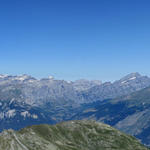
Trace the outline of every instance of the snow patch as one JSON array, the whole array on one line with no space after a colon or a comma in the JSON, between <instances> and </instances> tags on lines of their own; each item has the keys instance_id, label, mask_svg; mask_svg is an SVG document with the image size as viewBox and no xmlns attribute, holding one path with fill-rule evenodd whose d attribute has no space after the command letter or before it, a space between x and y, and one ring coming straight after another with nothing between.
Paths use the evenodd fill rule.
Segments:
<instances>
[{"instance_id":1,"label":"snow patch","mask_svg":"<svg viewBox=\"0 0 150 150\"><path fill-rule=\"evenodd\" d=\"M37 119L38 119L38 116L34 114L33 113L32 118Z\"/></svg>"},{"instance_id":2,"label":"snow patch","mask_svg":"<svg viewBox=\"0 0 150 150\"><path fill-rule=\"evenodd\" d=\"M28 117L31 116L29 112L27 111L23 111L25 112L21 112L21 116L23 116L25 118L27 115Z\"/></svg>"},{"instance_id":3,"label":"snow patch","mask_svg":"<svg viewBox=\"0 0 150 150\"><path fill-rule=\"evenodd\" d=\"M14 109L10 110L9 109L6 113L6 117L10 118L15 116L16 114L16 110Z\"/></svg>"},{"instance_id":4,"label":"snow patch","mask_svg":"<svg viewBox=\"0 0 150 150\"><path fill-rule=\"evenodd\" d=\"M29 80L28 82L32 83L36 81L33 80Z\"/></svg>"},{"instance_id":5,"label":"snow patch","mask_svg":"<svg viewBox=\"0 0 150 150\"><path fill-rule=\"evenodd\" d=\"M129 79L121 82L121 84L124 84L128 82L129 81L134 80L138 77L133 77Z\"/></svg>"},{"instance_id":6,"label":"snow patch","mask_svg":"<svg viewBox=\"0 0 150 150\"><path fill-rule=\"evenodd\" d=\"M29 76L25 75L21 75L23 76L17 76L14 78L12 79L15 80L23 81L29 78Z\"/></svg>"},{"instance_id":7,"label":"snow patch","mask_svg":"<svg viewBox=\"0 0 150 150\"><path fill-rule=\"evenodd\" d=\"M31 114L27 111L23 111L25 112L21 112L21 117L22 115L25 119L25 117L30 117L34 119L37 119L39 117L35 114Z\"/></svg>"},{"instance_id":8,"label":"snow patch","mask_svg":"<svg viewBox=\"0 0 150 150\"><path fill-rule=\"evenodd\" d=\"M9 104L9 105L13 103L12 102L16 99L12 98Z\"/></svg>"},{"instance_id":9,"label":"snow patch","mask_svg":"<svg viewBox=\"0 0 150 150\"><path fill-rule=\"evenodd\" d=\"M135 77L133 77L128 80L133 80L137 78Z\"/></svg>"},{"instance_id":10,"label":"snow patch","mask_svg":"<svg viewBox=\"0 0 150 150\"><path fill-rule=\"evenodd\" d=\"M120 82L123 84L124 84L128 81L122 81L124 82Z\"/></svg>"},{"instance_id":11,"label":"snow patch","mask_svg":"<svg viewBox=\"0 0 150 150\"><path fill-rule=\"evenodd\" d=\"M72 82L70 81L65 81L70 84Z\"/></svg>"},{"instance_id":12,"label":"snow patch","mask_svg":"<svg viewBox=\"0 0 150 150\"><path fill-rule=\"evenodd\" d=\"M55 78L52 76L47 77L52 80Z\"/></svg>"},{"instance_id":13,"label":"snow patch","mask_svg":"<svg viewBox=\"0 0 150 150\"><path fill-rule=\"evenodd\" d=\"M0 75L0 78L4 78L9 76L8 75Z\"/></svg>"}]
</instances>

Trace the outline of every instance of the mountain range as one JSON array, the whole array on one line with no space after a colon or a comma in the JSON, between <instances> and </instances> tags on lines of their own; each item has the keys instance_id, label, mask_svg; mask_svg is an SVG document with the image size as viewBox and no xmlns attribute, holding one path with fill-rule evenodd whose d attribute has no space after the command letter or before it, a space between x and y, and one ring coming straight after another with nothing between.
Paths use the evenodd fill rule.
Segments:
<instances>
[{"instance_id":1,"label":"mountain range","mask_svg":"<svg viewBox=\"0 0 150 150\"><path fill-rule=\"evenodd\" d=\"M150 86L150 78L146 76L142 76L138 73L132 73L124 77L119 80L112 83L110 82L103 83L103 84L92 87L86 91L81 92L82 97L83 95L84 103L90 102L97 101L99 100L102 101L105 99L114 98L125 95L129 94L133 92L138 91L149 86Z\"/></svg>"},{"instance_id":2,"label":"mountain range","mask_svg":"<svg viewBox=\"0 0 150 150\"><path fill-rule=\"evenodd\" d=\"M150 86L150 78L146 76L142 76L138 73L132 73L128 75L117 81L113 82L114 83L108 82L102 83L101 81L95 80L91 81L85 80L79 80L72 82L73 81L56 80L52 77L45 78L38 80L33 77L26 75L18 76L0 75L0 99L15 99L15 100L27 103L27 104L37 106L42 105L48 102L55 103L66 103L70 102L81 103L87 103L95 101L102 100L110 98L114 98L120 96L129 94L147 87ZM7 98L9 97L7 96L13 96L11 97Z\"/></svg>"},{"instance_id":3,"label":"mountain range","mask_svg":"<svg viewBox=\"0 0 150 150\"><path fill-rule=\"evenodd\" d=\"M0 75L0 131L11 128L17 130L25 127L30 125L43 124L55 124L64 121L75 120L90 119L105 123L110 125L122 131L137 137L139 139L146 145L150 145L150 128L149 124L150 118L149 119L150 109L150 78L146 76L143 76L138 73L132 73L112 83L110 82L103 83L100 81L93 81L83 80L71 81L57 80L52 77L44 78L39 80L35 78L28 75L15 76L5 75Z\"/></svg>"}]
</instances>

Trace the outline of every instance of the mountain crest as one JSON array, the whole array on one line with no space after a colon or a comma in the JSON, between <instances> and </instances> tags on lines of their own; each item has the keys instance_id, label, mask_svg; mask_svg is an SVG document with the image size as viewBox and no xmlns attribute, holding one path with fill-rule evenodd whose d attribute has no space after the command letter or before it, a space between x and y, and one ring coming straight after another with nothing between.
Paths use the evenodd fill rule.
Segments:
<instances>
[{"instance_id":1,"label":"mountain crest","mask_svg":"<svg viewBox=\"0 0 150 150\"><path fill-rule=\"evenodd\" d=\"M120 79L120 81L133 80L141 77L141 75L137 72L133 73L131 73Z\"/></svg>"}]
</instances>

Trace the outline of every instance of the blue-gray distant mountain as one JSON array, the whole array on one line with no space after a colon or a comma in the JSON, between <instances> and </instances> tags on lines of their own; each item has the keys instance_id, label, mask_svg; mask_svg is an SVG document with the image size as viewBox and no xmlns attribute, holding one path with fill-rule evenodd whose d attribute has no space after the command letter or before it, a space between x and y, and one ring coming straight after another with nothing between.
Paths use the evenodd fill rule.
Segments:
<instances>
[{"instance_id":1,"label":"blue-gray distant mountain","mask_svg":"<svg viewBox=\"0 0 150 150\"><path fill-rule=\"evenodd\" d=\"M122 95L128 94L132 92L137 91L146 87L150 85L150 78L141 75L137 73L133 73L113 83L103 83L103 84L99 81L93 81L81 80L73 82L70 82L62 80L56 80L52 77L45 78L40 80L38 80L33 77L27 75L15 76L4 75L0 75L0 128L1 130L12 126L12 128L17 129L23 127L27 125L43 123L49 123L53 124L64 120L68 120L80 110L81 103L87 103L100 100L102 101L103 99L116 97ZM18 125L13 125L15 121ZM85 90L86 85L88 85Z\"/></svg>"},{"instance_id":2,"label":"blue-gray distant mountain","mask_svg":"<svg viewBox=\"0 0 150 150\"><path fill-rule=\"evenodd\" d=\"M55 80L51 78L47 78L39 80L27 75L17 76L0 75L0 130L11 128L15 129L19 129L28 125L38 124L45 123L54 124L63 120L70 118L70 113L74 115L75 108L79 106L80 105L75 102L78 97L77 92L76 92L71 84L65 81L61 80Z\"/></svg>"},{"instance_id":3,"label":"blue-gray distant mountain","mask_svg":"<svg viewBox=\"0 0 150 150\"><path fill-rule=\"evenodd\" d=\"M72 82L72 84L75 89L75 90L80 91L84 91L89 89L93 87L101 85L103 83L99 80L92 80L90 81L85 79L81 79L79 80L74 81L76 82Z\"/></svg>"},{"instance_id":4,"label":"blue-gray distant mountain","mask_svg":"<svg viewBox=\"0 0 150 150\"><path fill-rule=\"evenodd\" d=\"M146 76L142 76L137 73L133 73L113 83L102 83L99 81L90 81L84 80L80 81L70 82L62 80L56 80L52 77L50 77L38 80L33 77L27 75L15 76L4 75L0 75L0 131L11 128L14 129L19 129L25 127L29 125L46 123L51 124L55 124L62 121L87 118L88 119L95 119L98 121L102 121L128 133L134 135L140 139L141 139L143 143L150 144L149 139L149 123L149 103L146 102L150 99L147 92L143 92L138 96L130 102L134 102L131 106L127 100L132 94L130 93L135 92L140 93L145 88L150 86L150 78ZM136 129L136 119L138 119L139 125ZM147 101L144 100L146 94L148 96ZM140 103L137 102L140 96ZM117 98L118 96L122 96L121 98ZM143 117L144 114L147 117Z\"/></svg>"},{"instance_id":5,"label":"blue-gray distant mountain","mask_svg":"<svg viewBox=\"0 0 150 150\"><path fill-rule=\"evenodd\" d=\"M80 97L83 97L83 101L86 102L86 103L100 100L101 101L105 99L112 98L114 98L120 96L126 95L136 91L140 90L149 86L150 86L150 78L146 76L142 76L138 73L132 73L128 75L119 80L112 83L111 82L107 82L100 85L95 86L87 90L80 93L82 96Z\"/></svg>"},{"instance_id":6,"label":"blue-gray distant mountain","mask_svg":"<svg viewBox=\"0 0 150 150\"><path fill-rule=\"evenodd\" d=\"M62 80L55 80L55 79L51 77L38 80L28 75L16 76L0 75L0 100L3 99L7 99L11 100L9 97L11 96L11 98L16 100L19 101L27 103L27 104L37 106L45 104L50 102L51 103L60 103L58 104L67 103L86 103L94 101L107 99L109 98L113 98L131 93L142 89L146 87L150 86L150 78L146 76L141 76L141 75L137 73L133 73L113 83L108 82L103 84L99 81L78 80L74 82L70 82ZM19 92L12 95L11 94L14 90ZM21 94L19 98L17 94Z\"/></svg>"}]
</instances>

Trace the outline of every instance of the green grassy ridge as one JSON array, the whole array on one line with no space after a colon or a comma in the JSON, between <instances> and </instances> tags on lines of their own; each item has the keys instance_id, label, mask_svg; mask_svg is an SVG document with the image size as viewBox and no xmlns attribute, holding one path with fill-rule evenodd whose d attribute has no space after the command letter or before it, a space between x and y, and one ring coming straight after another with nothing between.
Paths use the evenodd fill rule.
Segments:
<instances>
[{"instance_id":1,"label":"green grassy ridge","mask_svg":"<svg viewBox=\"0 0 150 150\"><path fill-rule=\"evenodd\" d=\"M56 125L36 125L25 128L18 131L9 130L5 131L0 134L0 150L148 150L148 148L147 148L142 145L133 137L125 134L107 125L93 121L89 121L86 120L82 121L73 121L60 123Z\"/></svg>"}]
</instances>

